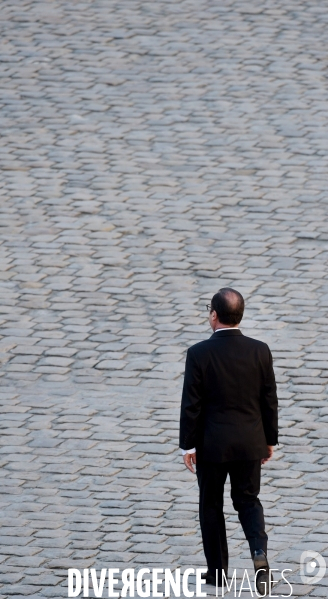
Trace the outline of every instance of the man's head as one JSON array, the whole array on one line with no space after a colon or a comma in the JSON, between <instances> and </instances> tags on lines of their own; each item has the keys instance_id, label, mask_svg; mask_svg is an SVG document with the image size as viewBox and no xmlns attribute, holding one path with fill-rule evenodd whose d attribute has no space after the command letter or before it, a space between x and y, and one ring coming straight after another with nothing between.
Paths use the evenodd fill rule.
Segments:
<instances>
[{"instance_id":1,"label":"man's head","mask_svg":"<svg viewBox=\"0 0 328 599\"><path fill-rule=\"evenodd\" d=\"M238 325L242 319L244 311L244 300L242 295L236 290L229 288L222 288L212 297L211 304L211 308L209 316L209 322L213 330L220 327L220 325L227 327L233 327Z\"/></svg>"}]
</instances>

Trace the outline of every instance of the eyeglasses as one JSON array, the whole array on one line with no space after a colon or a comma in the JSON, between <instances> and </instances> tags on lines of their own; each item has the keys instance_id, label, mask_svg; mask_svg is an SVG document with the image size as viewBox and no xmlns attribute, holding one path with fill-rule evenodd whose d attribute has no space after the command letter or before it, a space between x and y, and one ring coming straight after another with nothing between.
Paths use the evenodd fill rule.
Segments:
<instances>
[{"instance_id":1,"label":"eyeglasses","mask_svg":"<svg viewBox=\"0 0 328 599\"><path fill-rule=\"evenodd\" d=\"M207 304L206 307L207 311L211 312L212 309L211 304Z\"/></svg>"}]
</instances>

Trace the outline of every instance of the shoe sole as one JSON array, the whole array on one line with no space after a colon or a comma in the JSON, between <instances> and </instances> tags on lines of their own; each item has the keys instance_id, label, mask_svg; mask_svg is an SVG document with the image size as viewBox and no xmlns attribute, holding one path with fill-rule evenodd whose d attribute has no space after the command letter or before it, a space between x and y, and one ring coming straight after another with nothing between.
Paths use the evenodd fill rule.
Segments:
<instances>
[{"instance_id":1,"label":"shoe sole","mask_svg":"<svg viewBox=\"0 0 328 599\"><path fill-rule=\"evenodd\" d=\"M272 579L272 573L271 576L271 585L270 582L270 577L269 572L268 570L264 572L260 572L256 579L256 587L260 597L265 597L269 595L270 595L271 591Z\"/></svg>"},{"instance_id":2,"label":"shoe sole","mask_svg":"<svg viewBox=\"0 0 328 599\"><path fill-rule=\"evenodd\" d=\"M269 582L270 578L269 573L269 565L267 559L265 555L259 555L254 557L254 564L255 572L262 570L258 575L256 579L256 586L257 590L261 597L269 596L270 590L270 586Z\"/></svg>"},{"instance_id":3,"label":"shoe sole","mask_svg":"<svg viewBox=\"0 0 328 599\"><path fill-rule=\"evenodd\" d=\"M269 565L267 559L265 555L254 556L254 563L255 571L259 570L257 569L268 568L269 570Z\"/></svg>"}]
</instances>

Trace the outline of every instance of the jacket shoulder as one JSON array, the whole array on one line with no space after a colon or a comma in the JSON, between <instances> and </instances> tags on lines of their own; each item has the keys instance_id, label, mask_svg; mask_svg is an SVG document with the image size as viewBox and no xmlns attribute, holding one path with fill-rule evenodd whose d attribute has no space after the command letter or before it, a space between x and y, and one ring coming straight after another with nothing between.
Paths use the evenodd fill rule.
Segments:
<instances>
[{"instance_id":1,"label":"jacket shoulder","mask_svg":"<svg viewBox=\"0 0 328 599\"><path fill-rule=\"evenodd\" d=\"M211 337L207 339L199 342L189 347L187 351L194 355L203 354L207 350L211 350L213 347L213 341L217 341ZM260 351L266 352L270 351L269 346L264 342L254 338L253 338L243 334L237 337L238 340L242 340L242 342L250 347L256 348Z\"/></svg>"},{"instance_id":2,"label":"jacket shoulder","mask_svg":"<svg viewBox=\"0 0 328 599\"><path fill-rule=\"evenodd\" d=\"M243 335L243 340L244 338L245 342L251 346L255 347L260 351L268 352L270 349L267 343L264 342L257 339Z\"/></svg>"},{"instance_id":3,"label":"jacket shoulder","mask_svg":"<svg viewBox=\"0 0 328 599\"><path fill-rule=\"evenodd\" d=\"M187 352L194 355L201 354L209 348L211 344L211 339L205 339L207 340L200 341L193 345L188 348Z\"/></svg>"}]
</instances>

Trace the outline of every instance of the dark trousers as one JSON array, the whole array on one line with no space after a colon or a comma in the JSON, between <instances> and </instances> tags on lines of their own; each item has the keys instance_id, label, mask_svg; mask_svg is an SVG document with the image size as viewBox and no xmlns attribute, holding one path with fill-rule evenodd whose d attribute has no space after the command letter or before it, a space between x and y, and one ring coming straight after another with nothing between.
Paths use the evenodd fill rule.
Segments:
<instances>
[{"instance_id":1,"label":"dark trousers","mask_svg":"<svg viewBox=\"0 0 328 599\"><path fill-rule=\"evenodd\" d=\"M231 487L231 497L234 508L238 513L239 519L249 544L251 553L257 549L263 549L267 554L267 536L265 532L263 509L258 496L260 490L261 460L242 460L230 462L219 463L201 462L197 463L197 475L200 493L199 512L204 551L209 571L213 576L218 569L220 575L222 568L227 574L228 568L228 549L223 509L224 497L224 485L229 472Z\"/></svg>"}]
</instances>

